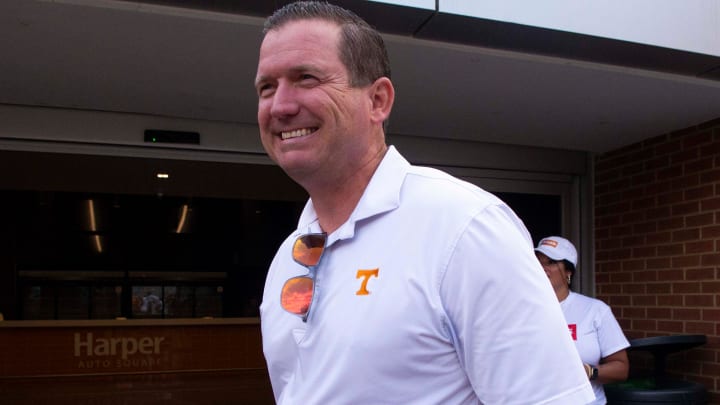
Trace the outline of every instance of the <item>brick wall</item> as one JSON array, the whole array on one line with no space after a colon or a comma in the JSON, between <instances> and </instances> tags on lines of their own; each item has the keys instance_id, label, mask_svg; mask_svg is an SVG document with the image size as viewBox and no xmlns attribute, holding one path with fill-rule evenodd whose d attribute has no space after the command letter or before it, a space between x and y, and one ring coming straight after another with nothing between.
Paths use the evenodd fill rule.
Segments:
<instances>
[{"instance_id":1,"label":"brick wall","mask_svg":"<svg viewBox=\"0 0 720 405\"><path fill-rule=\"evenodd\" d=\"M660 136L598 156L595 161L595 232L597 297L610 305L629 339L676 334L702 334L707 336L707 345L668 356L668 370L673 376L702 383L710 394L710 403L720 403L720 226L720 119L673 133ZM639 353L631 353L631 373L649 368L649 356L644 357Z\"/></svg>"}]
</instances>

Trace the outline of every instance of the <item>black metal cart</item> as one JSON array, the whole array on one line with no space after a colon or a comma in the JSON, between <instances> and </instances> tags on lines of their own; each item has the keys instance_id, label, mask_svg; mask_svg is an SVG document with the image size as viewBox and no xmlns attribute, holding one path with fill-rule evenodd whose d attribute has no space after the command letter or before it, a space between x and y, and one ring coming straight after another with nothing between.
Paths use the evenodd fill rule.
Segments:
<instances>
[{"instance_id":1,"label":"black metal cart","mask_svg":"<svg viewBox=\"0 0 720 405\"><path fill-rule=\"evenodd\" d=\"M706 335L677 335L675 336L660 336L631 340L628 351L641 350L650 352L654 359L653 375L647 378L639 379L631 379L624 383L608 384L604 387L608 405L646 405L650 404L665 405L673 404L702 405L706 404L707 398L706 388L701 384L695 382L668 378L665 372L666 358L673 353L689 349L705 344L707 340Z\"/></svg>"}]
</instances>

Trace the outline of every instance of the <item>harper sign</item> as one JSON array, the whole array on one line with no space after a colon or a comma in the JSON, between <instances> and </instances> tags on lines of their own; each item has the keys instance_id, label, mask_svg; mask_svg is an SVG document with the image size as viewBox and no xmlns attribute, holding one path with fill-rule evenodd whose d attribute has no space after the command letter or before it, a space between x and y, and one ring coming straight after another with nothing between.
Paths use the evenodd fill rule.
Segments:
<instances>
[{"instance_id":1,"label":"harper sign","mask_svg":"<svg viewBox=\"0 0 720 405\"><path fill-rule=\"evenodd\" d=\"M157 336L136 338L131 337L127 338L101 338L93 339L93 334L88 331L83 339L80 333L74 333L74 356L79 357L83 352L87 357L96 356L115 356L119 355L124 361L130 355L139 353L145 355L160 354L161 344L166 338Z\"/></svg>"},{"instance_id":2,"label":"harper sign","mask_svg":"<svg viewBox=\"0 0 720 405\"><path fill-rule=\"evenodd\" d=\"M78 369L104 369L139 368L143 369L159 367L161 362L160 354L165 337L161 336L125 337L96 338L90 331L85 333L74 333L74 357L81 357L77 364Z\"/></svg>"},{"instance_id":3,"label":"harper sign","mask_svg":"<svg viewBox=\"0 0 720 405\"><path fill-rule=\"evenodd\" d=\"M3 321L0 325L0 346L12 350L0 350L0 378L14 377L130 373L200 370L224 370L244 368L262 368L265 364L262 354L259 323L248 323L230 320L217 321L185 319L174 321L178 324L147 325L140 322L127 321L110 323L118 327L105 324L91 325L95 321L68 325L50 320L44 325L36 325L19 321Z\"/></svg>"}]
</instances>

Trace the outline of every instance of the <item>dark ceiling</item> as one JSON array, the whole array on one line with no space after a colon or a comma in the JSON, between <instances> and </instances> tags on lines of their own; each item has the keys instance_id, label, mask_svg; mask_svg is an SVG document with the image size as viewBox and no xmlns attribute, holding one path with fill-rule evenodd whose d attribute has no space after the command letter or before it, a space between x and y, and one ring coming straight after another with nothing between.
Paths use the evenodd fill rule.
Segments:
<instances>
[{"instance_id":1,"label":"dark ceiling","mask_svg":"<svg viewBox=\"0 0 720 405\"><path fill-rule=\"evenodd\" d=\"M720 58L563 32L450 15L368 1L337 1L353 9L386 33L398 96L388 130L392 134L555 148L600 153L659 135L720 118ZM256 125L256 97L252 88L263 17L282 1L132 1L102 0L5 0L0 3L0 104L140 114L164 117Z\"/></svg>"}]
</instances>

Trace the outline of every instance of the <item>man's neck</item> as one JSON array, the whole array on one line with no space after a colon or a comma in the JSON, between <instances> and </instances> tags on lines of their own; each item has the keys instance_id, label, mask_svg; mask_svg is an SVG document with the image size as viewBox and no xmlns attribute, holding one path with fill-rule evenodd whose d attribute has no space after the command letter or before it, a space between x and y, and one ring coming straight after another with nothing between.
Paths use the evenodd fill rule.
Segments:
<instances>
[{"instance_id":1,"label":"man's neck","mask_svg":"<svg viewBox=\"0 0 720 405\"><path fill-rule=\"evenodd\" d=\"M357 205L366 187L362 187L353 190L341 191L334 193L329 193L325 196L320 196L317 194L311 196L313 203L320 225L324 232L331 233L336 230L347 221Z\"/></svg>"},{"instance_id":2,"label":"man's neck","mask_svg":"<svg viewBox=\"0 0 720 405\"><path fill-rule=\"evenodd\" d=\"M343 178L335 178L328 182L315 185L306 189L309 193L320 224L323 230L328 233L332 233L347 221L359 202L387 150L386 146L364 165L350 175Z\"/></svg>"}]
</instances>

